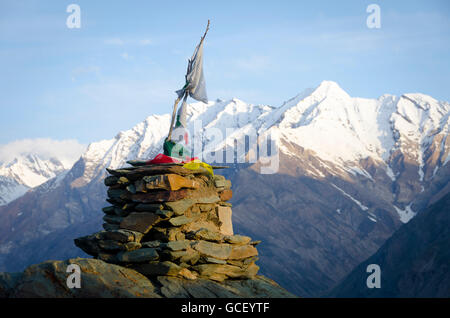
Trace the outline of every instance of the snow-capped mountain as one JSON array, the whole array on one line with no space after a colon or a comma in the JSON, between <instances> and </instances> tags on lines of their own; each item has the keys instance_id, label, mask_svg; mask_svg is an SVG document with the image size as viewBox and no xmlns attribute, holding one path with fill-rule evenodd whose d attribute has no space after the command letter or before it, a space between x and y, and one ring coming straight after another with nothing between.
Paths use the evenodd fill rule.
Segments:
<instances>
[{"instance_id":1,"label":"snow-capped mountain","mask_svg":"<svg viewBox=\"0 0 450 318\"><path fill-rule=\"evenodd\" d=\"M191 134L195 140L200 140L202 149L214 151L234 146L234 139L243 145L250 130L255 130L258 135L269 134L277 144L280 153L295 159L303 159L298 147L314 155L316 160L303 162L301 174L320 179L332 176L347 179L362 177L375 183L375 176L368 170L377 168L389 185L397 189L392 192L391 205L398 213L402 222L407 222L415 214L411 208L414 198L426 188L440 169L449 161L450 141L448 137L450 104L422 94L407 94L400 96L384 95L377 99L352 98L334 82L324 81L314 90L309 89L284 103L281 107L276 108L265 105L251 105L237 99L191 104L188 110L188 123ZM170 114L160 116L151 116L130 130L121 132L113 139L92 143L82 157L87 166L83 178L83 183L89 182L104 171L105 166L115 168L125 165L127 160L139 158L144 159L152 158L159 152L170 122ZM223 139L218 139L209 132L213 129L219 130ZM248 153L242 153L237 162L243 162ZM355 202L362 201L347 195Z\"/></svg>"},{"instance_id":2,"label":"snow-capped mountain","mask_svg":"<svg viewBox=\"0 0 450 318\"><path fill-rule=\"evenodd\" d=\"M66 166L56 158L43 159L36 155L32 154L25 154L17 157L12 161L5 163L0 163L0 205L4 205L12 201L21 196L30 189L42 184L70 167Z\"/></svg>"},{"instance_id":3,"label":"snow-capped mountain","mask_svg":"<svg viewBox=\"0 0 450 318\"><path fill-rule=\"evenodd\" d=\"M384 95L377 99L352 98L335 83L325 81L310 94L305 93L301 94L274 111L277 115L269 123L268 130L278 131L281 151L294 157L298 155L289 151L285 144L292 144L314 152L317 157L322 163L304 171L315 178L330 175L349 177L348 173L361 176L373 181L373 175L367 170L379 166L391 180L394 188L392 204L399 214L402 222L407 222L415 214L411 209L413 199L429 185L439 169L449 161L450 141L448 137L450 104L446 102L439 102L431 97L421 94L407 94L400 96Z\"/></svg>"},{"instance_id":4,"label":"snow-capped mountain","mask_svg":"<svg viewBox=\"0 0 450 318\"><path fill-rule=\"evenodd\" d=\"M225 172L233 183L233 217L237 231L261 240L261 271L299 295L316 296L330 288L382 245L401 224L407 222L418 212L450 191L449 140L448 136L450 104L422 94L384 95L377 99L352 98L334 82L324 81L316 88L307 90L277 107L249 104L237 99L189 104L188 109L188 128L191 133L195 154L203 152L205 162L219 161L223 158L220 149L234 148L245 149L233 159L240 163L251 157L255 141L252 136L256 133L258 141L269 134L278 151L269 155L279 158L275 174L261 174L262 160L244 165L235 164ZM160 152L170 124L170 114L150 116L130 130L120 132L112 139L91 143L81 157L69 171L44 183L8 205L0 208L0 268L19 271L24 265L52 258L76 256L81 254L73 245L71 238L97 231L100 227L106 189L102 183L106 168L117 168L125 165L128 159L150 159Z\"/></svg>"}]
</instances>

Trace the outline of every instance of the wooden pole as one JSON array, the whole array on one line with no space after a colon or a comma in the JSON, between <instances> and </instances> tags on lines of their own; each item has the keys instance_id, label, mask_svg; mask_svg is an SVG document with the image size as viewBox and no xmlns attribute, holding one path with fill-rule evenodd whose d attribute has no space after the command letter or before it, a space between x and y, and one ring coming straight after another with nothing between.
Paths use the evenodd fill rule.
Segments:
<instances>
[{"instance_id":1,"label":"wooden pole","mask_svg":"<svg viewBox=\"0 0 450 318\"><path fill-rule=\"evenodd\" d=\"M208 18L208 21L206 29L204 34L201 38L200 44L202 41L203 43L203 41L206 36L209 29L210 24L210 20Z\"/></svg>"},{"instance_id":2,"label":"wooden pole","mask_svg":"<svg viewBox=\"0 0 450 318\"><path fill-rule=\"evenodd\" d=\"M177 106L181 98L179 96L175 101L173 109L172 117L171 122L170 128L168 136L167 140L168 138L169 142L171 140L171 136L173 129L175 119L176 115Z\"/></svg>"}]
</instances>

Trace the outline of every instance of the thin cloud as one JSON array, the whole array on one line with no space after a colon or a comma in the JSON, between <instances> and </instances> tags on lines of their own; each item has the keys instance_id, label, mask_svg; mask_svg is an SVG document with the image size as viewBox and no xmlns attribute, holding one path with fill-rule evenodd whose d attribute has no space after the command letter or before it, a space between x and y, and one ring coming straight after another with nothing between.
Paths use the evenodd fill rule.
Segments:
<instances>
[{"instance_id":1,"label":"thin cloud","mask_svg":"<svg viewBox=\"0 0 450 318\"><path fill-rule=\"evenodd\" d=\"M121 46L125 44L125 43L122 39L118 38L112 38L104 40L104 43L108 45L116 45Z\"/></svg>"}]
</instances>

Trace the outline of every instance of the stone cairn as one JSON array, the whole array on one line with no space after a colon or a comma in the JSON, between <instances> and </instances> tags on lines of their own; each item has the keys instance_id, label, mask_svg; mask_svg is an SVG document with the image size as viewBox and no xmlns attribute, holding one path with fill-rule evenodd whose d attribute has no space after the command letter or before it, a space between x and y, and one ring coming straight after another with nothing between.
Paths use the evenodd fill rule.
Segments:
<instances>
[{"instance_id":1,"label":"stone cairn","mask_svg":"<svg viewBox=\"0 0 450 318\"><path fill-rule=\"evenodd\" d=\"M192 280L199 278L217 280L254 278L259 268L255 263L258 253L255 247L260 241L253 241L247 236L233 234L231 203L226 202L232 198L231 182L221 175L212 175L203 168L196 170L187 169L179 164L155 164L136 167L129 167L116 170L107 169L110 175L105 178L104 183L109 187L107 193L110 206L103 208L104 231L75 239L75 244L86 253L106 262L116 264L134 269L148 277L163 276L176 276Z\"/></svg>"}]
</instances>

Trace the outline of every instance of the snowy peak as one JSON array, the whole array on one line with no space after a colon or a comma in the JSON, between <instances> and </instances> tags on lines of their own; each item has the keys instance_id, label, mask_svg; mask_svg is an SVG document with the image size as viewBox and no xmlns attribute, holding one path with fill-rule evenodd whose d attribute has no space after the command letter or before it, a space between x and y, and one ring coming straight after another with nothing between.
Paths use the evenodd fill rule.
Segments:
<instances>
[{"instance_id":1,"label":"snowy peak","mask_svg":"<svg viewBox=\"0 0 450 318\"><path fill-rule=\"evenodd\" d=\"M54 177L66 169L61 161L55 158L46 159L42 159L36 155L32 154L25 154L27 155L20 156L7 163L0 166L0 175L6 177L16 180L17 182L30 188L35 187Z\"/></svg>"},{"instance_id":2,"label":"snowy peak","mask_svg":"<svg viewBox=\"0 0 450 318\"><path fill-rule=\"evenodd\" d=\"M337 83L330 81L324 81L314 89L309 88L285 102L278 108L271 113L270 119L265 126L271 126L275 124L282 128L295 128L301 126L310 124L316 118L327 116L336 119L336 116L344 113L344 117L347 112L346 107L352 106L351 98ZM345 118L340 120L346 121Z\"/></svg>"},{"instance_id":3,"label":"snowy peak","mask_svg":"<svg viewBox=\"0 0 450 318\"><path fill-rule=\"evenodd\" d=\"M314 151L321 159L340 164L348 161L355 162L367 157L375 157L380 161L383 153L387 151L377 137L386 133L382 131L389 127L388 118L385 119L386 123L379 123L380 106L376 100L357 98L352 98L334 82L323 82L309 95L300 99L296 98L279 108L279 119L274 122L286 141Z\"/></svg>"},{"instance_id":4,"label":"snowy peak","mask_svg":"<svg viewBox=\"0 0 450 318\"><path fill-rule=\"evenodd\" d=\"M412 139L416 142L424 142L424 136L448 131L448 116L449 110L448 103L438 101L426 95L420 94L407 94L397 97L390 95L384 95L378 99L352 98L334 82L324 81L317 88L298 95L285 103L273 112L272 123L279 129L286 140L316 152L322 159L341 164L345 162L357 162L364 158L371 157L379 161L387 162L390 154L395 148L395 144L401 136Z\"/></svg>"},{"instance_id":5,"label":"snowy peak","mask_svg":"<svg viewBox=\"0 0 450 318\"><path fill-rule=\"evenodd\" d=\"M317 99L322 100L326 98L339 99L346 99L351 97L335 82L333 81L322 81L319 85L310 95L311 96L316 98Z\"/></svg>"},{"instance_id":6,"label":"snowy peak","mask_svg":"<svg viewBox=\"0 0 450 318\"><path fill-rule=\"evenodd\" d=\"M21 196L27 191L42 184L58 175L67 169L62 162L55 158L44 159L34 154L23 154L6 163L0 164L0 205L4 205Z\"/></svg>"}]
</instances>

